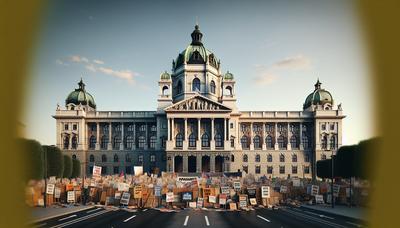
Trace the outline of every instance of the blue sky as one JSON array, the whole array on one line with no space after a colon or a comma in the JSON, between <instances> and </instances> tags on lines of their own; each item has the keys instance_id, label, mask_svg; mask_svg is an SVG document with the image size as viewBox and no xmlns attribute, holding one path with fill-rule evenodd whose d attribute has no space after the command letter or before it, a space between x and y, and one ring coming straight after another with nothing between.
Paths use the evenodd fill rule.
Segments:
<instances>
[{"instance_id":1,"label":"blue sky","mask_svg":"<svg viewBox=\"0 0 400 228\"><path fill-rule=\"evenodd\" d=\"M22 121L26 126L26 137L35 139L44 144L55 144L55 120L51 117L55 112L57 103L63 106L66 97L75 87L82 76L86 84L86 88L94 97L99 110L156 110L158 90L157 82L162 71L170 71L172 61L191 41L190 34L193 30L197 17L203 36L203 42L208 49L212 50L221 61L223 72L228 70L235 75L239 110L292 111L301 110L306 96L313 91L315 81L319 78L323 87L331 92L337 105L341 103L345 114L343 138L344 144L350 144L374 136L371 101L372 97L362 33L352 1L201 1L55 1L50 2L43 17L33 56L27 100Z\"/></svg>"}]
</instances>

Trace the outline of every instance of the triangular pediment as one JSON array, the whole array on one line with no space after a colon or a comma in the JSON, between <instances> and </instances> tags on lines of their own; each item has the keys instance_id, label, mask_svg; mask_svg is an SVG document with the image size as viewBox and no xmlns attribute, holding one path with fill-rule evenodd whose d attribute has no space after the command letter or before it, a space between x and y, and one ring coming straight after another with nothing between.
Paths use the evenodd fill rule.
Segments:
<instances>
[{"instance_id":1,"label":"triangular pediment","mask_svg":"<svg viewBox=\"0 0 400 228\"><path fill-rule=\"evenodd\" d=\"M184 100L178 102L164 109L166 112L171 111L180 111L184 112L197 111L214 111L227 112L231 111L231 109L224 105L220 103L214 101L198 94Z\"/></svg>"}]
</instances>

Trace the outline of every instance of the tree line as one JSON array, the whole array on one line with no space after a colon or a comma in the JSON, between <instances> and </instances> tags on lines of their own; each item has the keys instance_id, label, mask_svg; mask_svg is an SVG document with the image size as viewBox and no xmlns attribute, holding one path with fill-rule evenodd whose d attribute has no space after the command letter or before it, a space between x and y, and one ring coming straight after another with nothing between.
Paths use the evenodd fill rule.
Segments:
<instances>
[{"instance_id":1,"label":"tree line","mask_svg":"<svg viewBox=\"0 0 400 228\"><path fill-rule=\"evenodd\" d=\"M333 176L336 177L349 178L354 177L364 179L371 179L373 173L371 171L371 166L373 159L378 157L373 155L379 153L379 149L382 141L382 139L378 137L362 141L358 144L340 147L337 152L333 159ZM332 178L332 159L333 158L329 159L317 161L317 176L321 178Z\"/></svg>"},{"instance_id":2,"label":"tree line","mask_svg":"<svg viewBox=\"0 0 400 228\"><path fill-rule=\"evenodd\" d=\"M41 145L38 141L35 140L19 138L17 141L17 146L20 147L20 151L24 153L23 160L24 158L23 164L25 164L25 180L38 180L42 179L46 176L47 178L52 176L56 176L58 178L75 178L80 176L80 161L77 159L73 159L67 155L62 155L61 151L58 147L54 146Z\"/></svg>"}]
</instances>

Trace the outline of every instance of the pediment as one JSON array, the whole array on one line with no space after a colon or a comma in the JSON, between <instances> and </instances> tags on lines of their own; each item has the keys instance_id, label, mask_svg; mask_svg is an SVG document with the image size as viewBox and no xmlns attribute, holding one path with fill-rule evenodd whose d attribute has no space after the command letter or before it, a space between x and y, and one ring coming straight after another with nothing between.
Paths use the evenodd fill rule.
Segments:
<instances>
[{"instance_id":1,"label":"pediment","mask_svg":"<svg viewBox=\"0 0 400 228\"><path fill-rule=\"evenodd\" d=\"M181 111L185 112L190 111L217 111L226 112L231 111L231 109L224 105L220 103L214 101L203 96L199 95L194 95L194 96L184 100L178 102L164 109L166 112L171 111Z\"/></svg>"}]
</instances>

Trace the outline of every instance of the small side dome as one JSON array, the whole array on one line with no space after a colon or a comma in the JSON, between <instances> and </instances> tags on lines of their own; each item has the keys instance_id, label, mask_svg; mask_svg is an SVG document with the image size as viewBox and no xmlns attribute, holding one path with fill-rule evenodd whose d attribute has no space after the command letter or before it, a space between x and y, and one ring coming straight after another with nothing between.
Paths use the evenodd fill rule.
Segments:
<instances>
[{"instance_id":1,"label":"small side dome","mask_svg":"<svg viewBox=\"0 0 400 228\"><path fill-rule=\"evenodd\" d=\"M307 109L308 108L312 105L320 105L324 106L327 104L329 104L332 108L333 104L333 98L330 92L324 89L321 89L321 84L319 79L315 85L315 89L312 93L308 95L303 106L303 109Z\"/></svg>"},{"instance_id":2,"label":"small side dome","mask_svg":"<svg viewBox=\"0 0 400 228\"><path fill-rule=\"evenodd\" d=\"M169 75L166 71L164 72L160 75L160 79L163 80L170 80L171 78L170 73Z\"/></svg>"},{"instance_id":3,"label":"small side dome","mask_svg":"<svg viewBox=\"0 0 400 228\"><path fill-rule=\"evenodd\" d=\"M71 104L77 105L81 104L83 105L87 105L93 108L94 109L96 109L96 104L92 95L87 92L86 93L85 87L85 83L84 85L82 78L81 81L78 83L79 87L80 88L76 89L70 93L66 99L65 103L66 105Z\"/></svg>"},{"instance_id":4,"label":"small side dome","mask_svg":"<svg viewBox=\"0 0 400 228\"><path fill-rule=\"evenodd\" d=\"M233 80L234 79L234 75L228 71L227 72L224 76L224 80Z\"/></svg>"}]
</instances>

